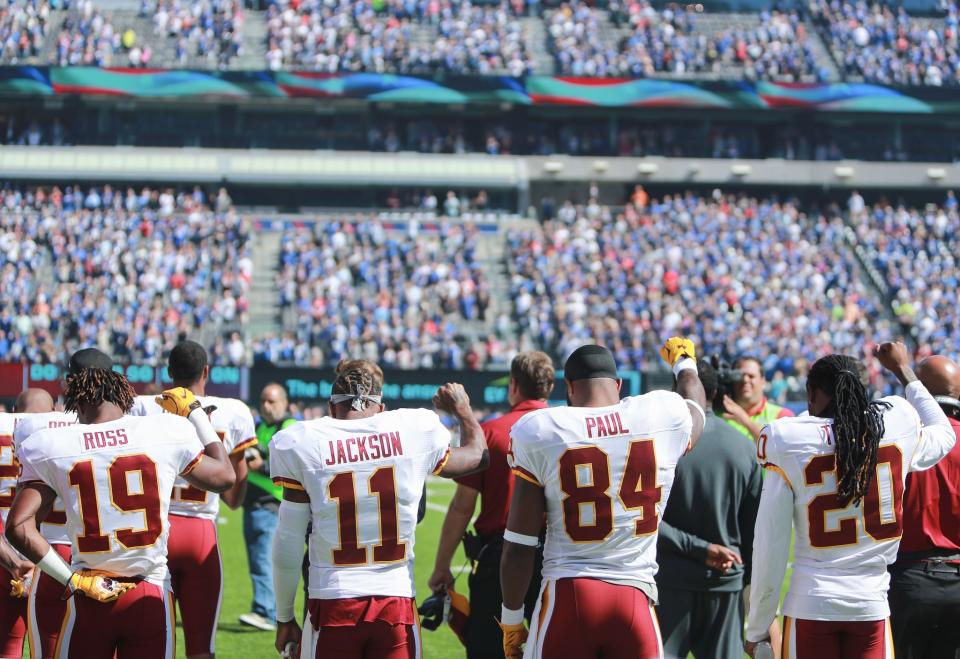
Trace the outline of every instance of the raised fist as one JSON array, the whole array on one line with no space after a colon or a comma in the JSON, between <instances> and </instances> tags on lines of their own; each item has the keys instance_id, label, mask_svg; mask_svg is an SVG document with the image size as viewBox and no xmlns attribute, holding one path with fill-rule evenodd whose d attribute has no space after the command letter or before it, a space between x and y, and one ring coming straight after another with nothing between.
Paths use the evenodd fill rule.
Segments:
<instances>
[{"instance_id":1,"label":"raised fist","mask_svg":"<svg viewBox=\"0 0 960 659\"><path fill-rule=\"evenodd\" d=\"M184 417L187 417L194 410L200 408L200 403L196 398L192 391L184 387L177 387L163 391L160 396L155 397L156 403L162 407L166 412Z\"/></svg>"},{"instance_id":2,"label":"raised fist","mask_svg":"<svg viewBox=\"0 0 960 659\"><path fill-rule=\"evenodd\" d=\"M673 337L668 339L660 350L660 355L671 369L678 361L685 357L695 359L696 355L694 343L690 339L683 337Z\"/></svg>"},{"instance_id":3,"label":"raised fist","mask_svg":"<svg viewBox=\"0 0 960 659\"><path fill-rule=\"evenodd\" d=\"M468 410L470 405L469 398L462 384L458 383L446 383L439 388L433 399L433 403L436 409L451 415Z\"/></svg>"},{"instance_id":4,"label":"raised fist","mask_svg":"<svg viewBox=\"0 0 960 659\"><path fill-rule=\"evenodd\" d=\"M883 367L895 373L910 365L910 355L908 350L903 342L886 342L878 345L874 348L873 353Z\"/></svg>"}]
</instances>

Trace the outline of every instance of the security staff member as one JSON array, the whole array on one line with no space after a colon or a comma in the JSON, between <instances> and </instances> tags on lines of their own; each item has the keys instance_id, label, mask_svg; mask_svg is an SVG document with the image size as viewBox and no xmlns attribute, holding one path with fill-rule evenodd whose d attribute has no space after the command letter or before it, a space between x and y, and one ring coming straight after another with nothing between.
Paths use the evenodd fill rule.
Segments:
<instances>
[{"instance_id":1,"label":"security staff member","mask_svg":"<svg viewBox=\"0 0 960 659\"><path fill-rule=\"evenodd\" d=\"M890 568L891 582L888 597L891 613L891 625L897 659L954 659L960 649L960 441L933 469L908 475L903 501L903 533L897 561ZM942 407L960 440L960 367L945 356L933 356L921 361L916 370L917 376Z\"/></svg>"},{"instance_id":2,"label":"security staff member","mask_svg":"<svg viewBox=\"0 0 960 659\"><path fill-rule=\"evenodd\" d=\"M511 408L505 415L482 424L490 454L490 465L486 471L456 479L458 485L443 525L433 573L427 583L433 592L453 586L451 562L458 543L463 539L465 552L474 566L469 579L470 599L470 613L465 640L468 659L503 659L502 634L497 623L501 610L502 598L500 587L499 570L505 527L515 479L507 460L510 444L509 432L515 423L528 412L544 408L555 383L555 371L550 357L542 352L533 351L517 355L512 361L508 397ZM529 620L540 588L539 560L537 572L528 592L526 609ZM475 534L464 534L473 515L478 495L481 501L480 513L474 524Z\"/></svg>"},{"instance_id":3,"label":"security staff member","mask_svg":"<svg viewBox=\"0 0 960 659\"><path fill-rule=\"evenodd\" d=\"M275 433L296 422L288 413L289 404L286 390L281 384L271 383L264 387L260 397L260 418L256 428L258 445L245 454L249 470L247 487L244 501L243 528L248 557L248 565L253 588L252 610L239 616L240 622L264 631L275 630L275 597L273 592L271 547L278 520L280 489L275 487L269 477L269 442Z\"/></svg>"},{"instance_id":4,"label":"security staff member","mask_svg":"<svg viewBox=\"0 0 960 659\"><path fill-rule=\"evenodd\" d=\"M708 409L703 433L696 446L678 461L673 487L661 521L657 550L658 571L656 578L659 595L657 610L665 653L669 656L687 657L690 652L698 659L724 659L742 656L744 615L740 593L749 577L754 529L762 486L762 475L754 447ZM699 361L697 370L708 401L714 398L718 385L717 373L706 361Z\"/></svg>"}]
</instances>

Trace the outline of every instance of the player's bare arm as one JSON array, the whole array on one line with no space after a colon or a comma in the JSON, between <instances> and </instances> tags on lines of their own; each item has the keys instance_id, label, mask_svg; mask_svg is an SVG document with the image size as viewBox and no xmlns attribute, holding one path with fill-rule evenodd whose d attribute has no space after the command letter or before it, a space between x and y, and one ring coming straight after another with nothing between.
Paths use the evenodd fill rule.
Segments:
<instances>
[{"instance_id":1,"label":"player's bare arm","mask_svg":"<svg viewBox=\"0 0 960 659\"><path fill-rule=\"evenodd\" d=\"M240 507L244 499L248 473L248 466L244 456L244 452L242 451L230 455L230 461L233 467L235 478L235 485L221 495L222 500L232 509L236 509Z\"/></svg>"},{"instance_id":2,"label":"player's bare arm","mask_svg":"<svg viewBox=\"0 0 960 659\"><path fill-rule=\"evenodd\" d=\"M701 436L705 422L705 409L707 404L705 392L697 372L695 346L691 340L680 337L671 337L660 350L661 356L673 371L676 378L676 392L686 400L691 412L693 423L690 439L690 448L694 446Z\"/></svg>"},{"instance_id":3,"label":"player's bare arm","mask_svg":"<svg viewBox=\"0 0 960 659\"><path fill-rule=\"evenodd\" d=\"M460 427L461 443L458 448L451 448L449 457L439 475L448 478L462 476L485 469L489 464L489 455L484 434L471 408L469 398L463 386L458 383L447 383L439 388L433 399L434 406L439 410L456 418Z\"/></svg>"},{"instance_id":4,"label":"player's bare arm","mask_svg":"<svg viewBox=\"0 0 960 659\"><path fill-rule=\"evenodd\" d=\"M299 583L305 536L310 517L309 496L305 491L289 488L284 488L277 529L274 538L273 557L274 584L277 603L277 628L275 642L275 648L282 657L292 657L299 656L299 645L301 641L302 631L296 620L293 609Z\"/></svg>"},{"instance_id":5,"label":"player's bare arm","mask_svg":"<svg viewBox=\"0 0 960 659\"><path fill-rule=\"evenodd\" d=\"M428 586L433 592L453 585L454 579L451 569L451 563L454 555L468 527L475 510L479 492L473 488L462 485L458 485L450 504L443 524L433 573L428 581Z\"/></svg>"},{"instance_id":6,"label":"player's bare arm","mask_svg":"<svg viewBox=\"0 0 960 659\"><path fill-rule=\"evenodd\" d=\"M539 543L539 536L543 523L546 505L543 488L517 477L509 513L500 567L500 577L503 596L503 606L501 614L501 625L504 635L504 652L507 659L519 659L522 655L522 646L528 634L523 624L524 601L534 570L536 550Z\"/></svg>"},{"instance_id":7,"label":"player's bare arm","mask_svg":"<svg viewBox=\"0 0 960 659\"><path fill-rule=\"evenodd\" d=\"M44 509L49 509L56 498L56 493L48 486L36 480L19 485L15 499L8 515L5 536L12 546L24 556L35 563L39 562L50 550L50 545L39 531L40 515Z\"/></svg>"}]
</instances>

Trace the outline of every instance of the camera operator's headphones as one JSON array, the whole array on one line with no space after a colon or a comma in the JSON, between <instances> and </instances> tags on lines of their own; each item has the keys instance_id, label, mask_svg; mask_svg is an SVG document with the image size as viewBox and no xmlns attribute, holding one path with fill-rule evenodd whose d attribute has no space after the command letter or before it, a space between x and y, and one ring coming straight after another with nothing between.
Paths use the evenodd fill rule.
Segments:
<instances>
[{"instance_id":1,"label":"camera operator's headphones","mask_svg":"<svg viewBox=\"0 0 960 659\"><path fill-rule=\"evenodd\" d=\"M947 414L956 418L960 418L960 399L942 395L934 396L934 400L943 408L950 408L944 410Z\"/></svg>"}]
</instances>

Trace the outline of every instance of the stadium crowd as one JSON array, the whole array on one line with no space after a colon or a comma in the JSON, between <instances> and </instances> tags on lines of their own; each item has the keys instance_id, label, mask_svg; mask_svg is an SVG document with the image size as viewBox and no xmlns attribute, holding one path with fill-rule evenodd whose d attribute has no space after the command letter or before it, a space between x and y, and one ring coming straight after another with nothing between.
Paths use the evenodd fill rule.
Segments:
<instances>
[{"instance_id":1,"label":"stadium crowd","mask_svg":"<svg viewBox=\"0 0 960 659\"><path fill-rule=\"evenodd\" d=\"M0 12L0 61L7 63L18 63L29 58L39 56L49 29L50 9L49 3L43 0L39 1L25 2L26 3L7 2Z\"/></svg>"},{"instance_id":2,"label":"stadium crowd","mask_svg":"<svg viewBox=\"0 0 960 659\"><path fill-rule=\"evenodd\" d=\"M614 11L614 24L627 23L630 32L618 43L611 42L606 16L580 0L575 0L565 4L549 18L550 45L560 74L596 77L648 77L659 73L676 75L699 74L720 74L727 68L737 76L752 79L797 81L817 78L819 68L807 38L806 30L797 12L763 11L747 25L734 25L715 32L706 32L697 28L697 14L673 3L658 10L645 0L634 0Z\"/></svg>"},{"instance_id":3,"label":"stadium crowd","mask_svg":"<svg viewBox=\"0 0 960 659\"><path fill-rule=\"evenodd\" d=\"M460 336L462 321L484 321L490 300L486 276L476 260L477 234L473 226L442 223L438 234L420 233L414 228L402 235L387 233L381 223L362 218L358 223L334 221L287 230L282 239L276 282L285 326L296 329L278 336L268 336L256 344L256 357L273 361L333 365L343 357L361 355L393 368L475 368L504 359L504 348L499 340L491 339L482 346L464 346Z\"/></svg>"},{"instance_id":4,"label":"stadium crowd","mask_svg":"<svg viewBox=\"0 0 960 659\"><path fill-rule=\"evenodd\" d=\"M141 16L151 16L156 33L174 42L175 58L179 65L185 66L192 55L212 68L225 68L240 54L243 41L244 13L243 4L237 0L159 0L150 7L145 2L141 9Z\"/></svg>"},{"instance_id":5,"label":"stadium crowd","mask_svg":"<svg viewBox=\"0 0 960 659\"><path fill-rule=\"evenodd\" d=\"M911 17L902 6L896 7L880 2L839 2L835 0L811 0L810 5L811 12L834 51L835 58L846 76L858 76L869 82L885 84L938 86L955 86L960 84L960 53L957 30L960 14L956 0L940 3L947 16L943 19L931 19Z\"/></svg>"},{"instance_id":6,"label":"stadium crowd","mask_svg":"<svg viewBox=\"0 0 960 659\"><path fill-rule=\"evenodd\" d=\"M483 74L504 73L519 76L532 71L532 64L527 54L523 30L513 7L504 0L498 4L479 6L469 2L389 3L380 11L367 2L298 0L271 3L266 14L268 30L266 60L271 71L291 67L330 72L371 72ZM416 33L421 30L425 33L421 40Z\"/></svg>"},{"instance_id":7,"label":"stadium crowd","mask_svg":"<svg viewBox=\"0 0 960 659\"><path fill-rule=\"evenodd\" d=\"M135 364L158 365L183 333L237 327L244 323L248 306L247 294L252 274L248 227L230 208L211 209L202 191L176 193L169 189L120 190L108 185L101 188L60 187L28 189L6 189L1 192L3 241L12 248L4 255L3 280L16 295L6 296L0 316L0 360L62 363L66 355L79 347L97 346ZM224 363L247 363L245 351L238 354L230 341L214 356Z\"/></svg>"},{"instance_id":8,"label":"stadium crowd","mask_svg":"<svg viewBox=\"0 0 960 659\"><path fill-rule=\"evenodd\" d=\"M759 356L779 398L797 392L805 367L829 348L867 354L873 344L907 332L916 340L918 355L956 351L960 343L957 290L960 216L953 192L941 203L918 208L881 201L870 206L855 192L846 206L805 207L796 201L720 193L671 195L654 200L639 186L622 209L604 206L591 197L585 204L544 200L542 227L507 231L503 248L510 302L491 305L491 282L477 254L481 236L471 220L449 221L486 200L423 193L418 214L438 222L436 230L423 229L415 219L402 229L373 214L291 225L282 234L275 281L280 323L275 330L250 336L248 318L253 263L249 221L234 211L225 190L211 200L200 190L97 187L6 188L0 194L0 275L8 293L0 310L0 361L59 362L76 347L99 346L126 361L156 366L180 336L204 331L214 364L270 363L327 366L356 353L395 368L501 369L520 351L541 347L560 361L576 346L591 339L610 345L621 364L637 369L656 368L656 346L663 336L679 332L695 335L709 354ZM882 296L869 288L854 251L844 248L848 221L865 258L881 275ZM876 365L868 359L874 384L883 388ZM900 323L887 320L885 306Z\"/></svg>"},{"instance_id":9,"label":"stadium crowd","mask_svg":"<svg viewBox=\"0 0 960 659\"><path fill-rule=\"evenodd\" d=\"M868 353L871 346L897 333L882 314L879 301L863 284L855 256L843 247L844 221L836 210L806 213L796 202L714 193L712 197L673 194L654 201L639 187L622 212L601 205L593 199L581 206L565 201L544 224L542 232L511 231L506 240L515 323L535 344L562 359L584 341L592 339L611 348L620 363L640 370L655 367L659 338L679 333L697 335L707 354L759 355L767 372L798 387L795 379L815 358L832 349ZM879 370L870 373L878 385Z\"/></svg>"}]
</instances>

